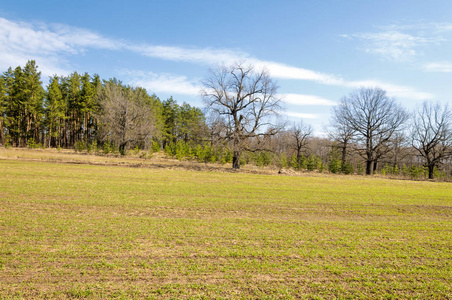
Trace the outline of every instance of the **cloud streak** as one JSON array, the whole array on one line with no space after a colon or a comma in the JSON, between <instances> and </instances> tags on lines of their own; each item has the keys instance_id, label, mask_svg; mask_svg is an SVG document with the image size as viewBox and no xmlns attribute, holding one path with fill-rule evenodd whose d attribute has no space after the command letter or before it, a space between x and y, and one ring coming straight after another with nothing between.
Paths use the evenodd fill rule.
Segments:
<instances>
[{"instance_id":1,"label":"cloud streak","mask_svg":"<svg viewBox=\"0 0 452 300\"><path fill-rule=\"evenodd\" d=\"M292 117L304 119L320 119L321 117L320 115L316 114L303 113L291 112L284 112L284 114L290 117Z\"/></svg>"},{"instance_id":2,"label":"cloud streak","mask_svg":"<svg viewBox=\"0 0 452 300\"><path fill-rule=\"evenodd\" d=\"M432 62L424 65L424 70L428 72L437 72L452 73L452 62Z\"/></svg>"},{"instance_id":3,"label":"cloud streak","mask_svg":"<svg viewBox=\"0 0 452 300\"><path fill-rule=\"evenodd\" d=\"M199 96L202 87L194 81L190 81L186 76L181 76L170 74L157 74L152 72L132 71L122 71L123 74L131 78L131 84L145 88L149 91L155 93L164 93L182 95Z\"/></svg>"},{"instance_id":4,"label":"cloud streak","mask_svg":"<svg viewBox=\"0 0 452 300\"><path fill-rule=\"evenodd\" d=\"M332 106L336 105L336 102L313 95L293 94L282 94L283 101L284 101L289 104L305 106Z\"/></svg>"}]
</instances>

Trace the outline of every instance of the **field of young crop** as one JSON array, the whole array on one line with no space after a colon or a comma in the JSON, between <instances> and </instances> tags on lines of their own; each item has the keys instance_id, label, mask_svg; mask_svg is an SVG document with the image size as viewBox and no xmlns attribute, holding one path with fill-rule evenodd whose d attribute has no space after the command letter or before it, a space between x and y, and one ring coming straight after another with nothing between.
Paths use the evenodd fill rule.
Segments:
<instances>
[{"instance_id":1,"label":"field of young crop","mask_svg":"<svg viewBox=\"0 0 452 300\"><path fill-rule=\"evenodd\" d=\"M359 176L334 176L314 174L303 176L263 175L255 174L105 166L0 159L0 298L33 298L212 299L333 299L452 299L452 183L391 180Z\"/></svg>"}]
</instances>

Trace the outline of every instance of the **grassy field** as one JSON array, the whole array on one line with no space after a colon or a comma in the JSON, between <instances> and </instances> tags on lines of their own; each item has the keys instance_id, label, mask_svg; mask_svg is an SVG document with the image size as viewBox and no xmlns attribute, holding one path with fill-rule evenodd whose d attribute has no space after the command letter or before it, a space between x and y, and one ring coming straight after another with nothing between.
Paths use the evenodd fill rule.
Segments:
<instances>
[{"instance_id":1,"label":"grassy field","mask_svg":"<svg viewBox=\"0 0 452 300\"><path fill-rule=\"evenodd\" d=\"M329 176L325 175L289 176L114 166L102 166L2 159L0 163L0 298L68 298L231 299L333 299L452 299L452 183L402 181L356 176Z\"/></svg>"}]
</instances>

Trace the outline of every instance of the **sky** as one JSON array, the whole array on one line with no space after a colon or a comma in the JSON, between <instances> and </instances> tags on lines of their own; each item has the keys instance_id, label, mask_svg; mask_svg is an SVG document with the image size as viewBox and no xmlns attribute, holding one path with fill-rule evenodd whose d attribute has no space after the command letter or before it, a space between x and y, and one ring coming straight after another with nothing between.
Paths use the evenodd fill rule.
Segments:
<instances>
[{"instance_id":1,"label":"sky","mask_svg":"<svg viewBox=\"0 0 452 300\"><path fill-rule=\"evenodd\" d=\"M203 109L204 105L200 96L201 82L209 73L210 68L242 62L252 65L257 69L266 68L279 87L278 92L285 104L283 115L290 122L304 122L312 125L317 136L324 133L334 106L345 96L359 87L380 87L408 110L412 110L426 99L452 105L452 1L448 0L386 0L374 1L360 0L288 1L244 0L212 1L191 0L143 1L133 0L87 1L5 0L0 2L0 73L11 67L24 66L28 60L36 60L45 86L53 74L65 76L75 71L80 73L99 74L102 79L116 78L129 85L143 87L163 100L172 97L181 104L185 102Z\"/></svg>"}]
</instances>

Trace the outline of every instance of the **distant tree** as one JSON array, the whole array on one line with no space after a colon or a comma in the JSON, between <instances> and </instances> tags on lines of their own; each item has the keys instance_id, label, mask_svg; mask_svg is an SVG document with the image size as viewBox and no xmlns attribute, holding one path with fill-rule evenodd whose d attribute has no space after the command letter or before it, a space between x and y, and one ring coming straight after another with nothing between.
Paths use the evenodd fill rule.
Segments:
<instances>
[{"instance_id":1,"label":"distant tree","mask_svg":"<svg viewBox=\"0 0 452 300\"><path fill-rule=\"evenodd\" d=\"M267 71L263 70L256 70L251 66L246 66L240 63L227 67L224 66L211 70L209 75L203 82L204 87L201 93L209 113L213 115L212 119L216 120L218 124L222 124L221 133L219 136L231 142L233 151L233 158L232 167L236 169L240 169L240 154L245 150L253 151L260 150L255 147L251 148L248 143L249 139L261 139L276 134L281 128L272 123L272 117L276 116L281 109L281 101L277 94L277 85L270 77Z\"/></svg>"},{"instance_id":2,"label":"distant tree","mask_svg":"<svg viewBox=\"0 0 452 300\"><path fill-rule=\"evenodd\" d=\"M45 92L42 86L41 76L41 72L38 72L38 67L35 61L33 60L27 62L23 70L24 87L23 94L25 122L25 128L26 143L31 137L36 143L40 142L44 143L44 138L41 134L43 125L43 118L44 114L43 107Z\"/></svg>"},{"instance_id":3,"label":"distant tree","mask_svg":"<svg viewBox=\"0 0 452 300\"><path fill-rule=\"evenodd\" d=\"M385 91L379 88L361 88L352 92L347 96L342 98L337 108L334 112L334 118L345 121L343 123L357 134L354 137L358 146L358 153L366 160L366 174L371 176L376 168L377 163L384 155L390 151L389 143L394 134L402 130L402 127L408 118L408 115L402 107L398 105L396 101L388 97Z\"/></svg>"},{"instance_id":4,"label":"distant tree","mask_svg":"<svg viewBox=\"0 0 452 300\"><path fill-rule=\"evenodd\" d=\"M171 97L166 100L162 102L163 108L162 114L163 116L163 148L165 148L167 144L171 143L176 144L177 140L178 132L178 128L177 124L180 107L177 103L178 102Z\"/></svg>"},{"instance_id":5,"label":"distant tree","mask_svg":"<svg viewBox=\"0 0 452 300\"><path fill-rule=\"evenodd\" d=\"M199 108L191 106L187 103L184 102L182 106L180 106L179 111L178 118L177 116L179 130L178 131L178 135L180 139L187 143L191 141L195 143L200 143L205 140L208 133L205 116L203 112Z\"/></svg>"},{"instance_id":6,"label":"distant tree","mask_svg":"<svg viewBox=\"0 0 452 300\"><path fill-rule=\"evenodd\" d=\"M311 125L303 123L302 119L299 123L295 123L289 131L291 139L291 146L294 151L295 149L297 164L299 167L301 163L302 151L308 144L311 136L313 132L313 129Z\"/></svg>"},{"instance_id":7,"label":"distant tree","mask_svg":"<svg viewBox=\"0 0 452 300\"><path fill-rule=\"evenodd\" d=\"M330 139L334 140L334 146L341 149L341 168L345 168L346 164L347 157L349 146L355 135L355 130L351 126L349 122L341 117L342 113L340 110L344 108L341 106L335 106L330 120L330 126L328 130L328 134Z\"/></svg>"},{"instance_id":8,"label":"distant tree","mask_svg":"<svg viewBox=\"0 0 452 300\"><path fill-rule=\"evenodd\" d=\"M13 116L16 112L15 107L12 96L13 90L14 76L14 72L10 66L7 71L3 73L2 77L4 89L3 100L3 123L5 135L5 143L8 136L10 142L16 146L15 143L16 142L14 128L13 128L17 123L15 117Z\"/></svg>"},{"instance_id":9,"label":"distant tree","mask_svg":"<svg viewBox=\"0 0 452 300\"><path fill-rule=\"evenodd\" d=\"M47 88L47 94L45 102L45 111L48 134L49 138L48 145L54 147L61 146L60 136L61 134L61 126L63 126L64 122L66 106L60 88L59 77L55 75L50 80L50 82Z\"/></svg>"},{"instance_id":10,"label":"distant tree","mask_svg":"<svg viewBox=\"0 0 452 300\"><path fill-rule=\"evenodd\" d=\"M389 152L389 156L391 159L391 163L393 168L397 167L396 166L400 167L401 166L401 162L409 156L411 151L410 144L407 136L405 132L399 132L395 134L391 140L391 146L390 144L391 151Z\"/></svg>"},{"instance_id":11,"label":"distant tree","mask_svg":"<svg viewBox=\"0 0 452 300\"><path fill-rule=\"evenodd\" d=\"M155 118L150 99L145 90L141 88L132 88L128 86L124 86L116 80L110 80L105 86L100 96L101 109L99 113L100 133L100 138L104 141L109 141L117 145L121 154L124 154L130 145L139 143L144 144L150 144L152 137L155 132L155 126L154 122Z\"/></svg>"},{"instance_id":12,"label":"distant tree","mask_svg":"<svg viewBox=\"0 0 452 300\"><path fill-rule=\"evenodd\" d=\"M80 93L80 104L79 106L80 110L79 114L82 121L80 123L80 132L79 139L85 142L91 142L93 138L94 122L93 118L95 113L96 105L97 92L94 86L91 81L91 78L86 72L81 78L82 87Z\"/></svg>"},{"instance_id":13,"label":"distant tree","mask_svg":"<svg viewBox=\"0 0 452 300\"><path fill-rule=\"evenodd\" d=\"M0 76L0 145L4 145L6 141L5 140L5 129L6 111L8 102L7 101L7 96L6 83L4 77L2 76L4 75Z\"/></svg>"},{"instance_id":14,"label":"distant tree","mask_svg":"<svg viewBox=\"0 0 452 300\"><path fill-rule=\"evenodd\" d=\"M413 124L410 136L413 148L425 159L425 165L428 169L428 176L431 180L434 176L434 169L439 166L442 160L452 156L452 110L446 105L442 105L438 103L434 104L430 102L424 102L421 107L415 110L413 117Z\"/></svg>"}]
</instances>

